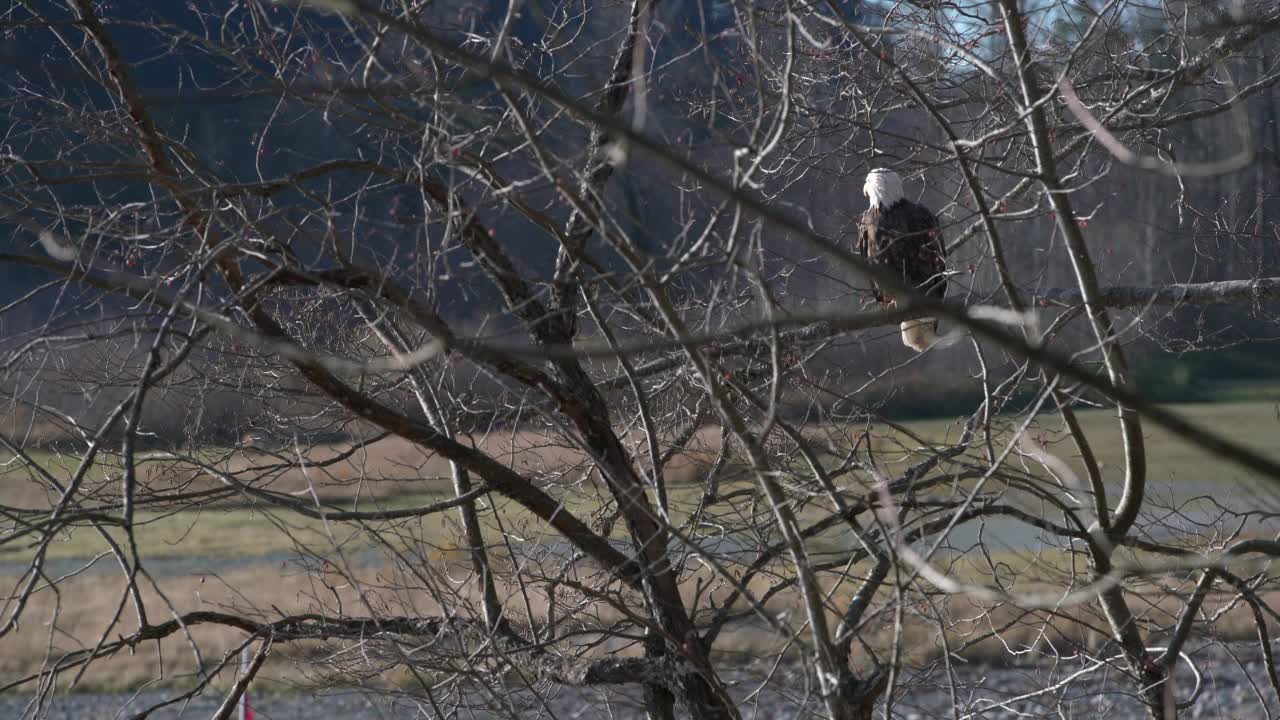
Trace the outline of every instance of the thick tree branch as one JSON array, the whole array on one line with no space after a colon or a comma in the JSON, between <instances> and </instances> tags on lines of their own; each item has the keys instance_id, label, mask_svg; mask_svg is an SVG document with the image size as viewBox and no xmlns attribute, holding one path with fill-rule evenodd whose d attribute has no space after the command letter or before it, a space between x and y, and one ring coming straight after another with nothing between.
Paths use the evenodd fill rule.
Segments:
<instances>
[{"instance_id":1,"label":"thick tree branch","mask_svg":"<svg viewBox=\"0 0 1280 720\"><path fill-rule=\"evenodd\" d=\"M607 149L614 136L606 125L593 126L587 161L587 175L582 185L580 197L586 208L574 208L558 253L554 278L555 306L560 315L561 330L568 337L574 337L577 327L577 298L580 282L577 277L580 252L593 232L593 220L583 209L599 216L601 208L600 197L615 169L615 162ZM647 28L647 21L655 4L654 0L633 0L625 36L615 55L608 81L594 109L602 116L618 118L634 85L645 81L636 72L643 69L642 49L637 50Z\"/></svg>"},{"instance_id":2,"label":"thick tree branch","mask_svg":"<svg viewBox=\"0 0 1280 720\"><path fill-rule=\"evenodd\" d=\"M1211 305L1256 302L1280 299L1280 278L1258 278L1249 280L1229 280L1200 283L1183 283L1153 286L1114 286L1100 289L1100 304L1111 308L1129 308L1153 305ZM1041 304L1048 304L1077 306L1083 304L1082 295L1078 288L1051 288L1038 292L1035 296Z\"/></svg>"}]
</instances>

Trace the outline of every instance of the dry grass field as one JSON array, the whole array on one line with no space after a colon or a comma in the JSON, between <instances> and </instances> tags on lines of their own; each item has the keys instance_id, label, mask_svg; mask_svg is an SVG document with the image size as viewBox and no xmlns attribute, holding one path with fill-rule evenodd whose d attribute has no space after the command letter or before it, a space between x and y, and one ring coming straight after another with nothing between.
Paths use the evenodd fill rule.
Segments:
<instances>
[{"instance_id":1,"label":"dry grass field","mask_svg":"<svg viewBox=\"0 0 1280 720\"><path fill-rule=\"evenodd\" d=\"M258 476L257 486L304 499L318 498L340 508L367 510L411 507L445 499L451 491L448 462L402 440L390 437L352 451L351 446L325 446L303 450L312 466L299 469L289 456L204 449L194 457L199 463L239 477ZM182 512L147 511L138 514L137 534L145 557L198 558L274 556L291 551L297 545L344 546L350 533L333 534L333 526L235 494L229 500ZM574 448L550 444L529 432L470 439L474 444L521 471L537 473L576 512L587 517L601 505L598 485L588 474L588 458ZM1149 424L1146 428L1149 475L1155 488L1187 482L1231 488L1254 479L1247 471L1225 463ZM845 452L868 429L878 462L892 471L909 461L909 452L927 442L952 442L960 435L957 422L919 421L895 428L811 428L807 432L835 455ZM1280 459L1280 418L1270 402L1180 406L1176 409L1204 425L1230 433L1237 440ZM719 452L719 429L705 427L690 444L691 450L674 457L664 469L675 512L693 507L702 493L705 470ZM0 481L4 506L47 508L57 498L32 468L13 457L0 460ZM154 456L139 463L138 472L143 485L155 492L220 487L220 481L184 462ZM1104 472L1122 467L1122 451L1110 412L1090 411L1080 414ZM90 558L108 549L101 537L89 527L59 537L50 547L49 558ZM1055 417L1045 416L1030 433L1046 448L1070 463L1076 452ZM456 530L451 515L434 518L411 536L415 542L447 549L455 545ZM119 487L119 468L105 462L90 469L85 483L103 503L115 501ZM61 483L71 478L79 458L43 449L30 458ZM495 495L487 500L508 526L528 526L532 519L519 507ZM0 545L0 563L21 561L30 550L19 542ZM732 466L722 484L722 491L750 481ZM639 438L631 438L638 453L644 450ZM996 446L1008 437L994 435Z\"/></svg>"},{"instance_id":2,"label":"dry grass field","mask_svg":"<svg viewBox=\"0 0 1280 720\"><path fill-rule=\"evenodd\" d=\"M223 573L162 578L157 582L175 611L211 610L232 611L263 618L279 617L277 613L337 612L340 605L348 615L433 613L439 611L430 591L393 566L359 567L349 577L337 572L311 573L276 563L243 567ZM938 659L946 649L967 663L1008 663L1009 648L1030 651L1023 659L1055 654L1072 655L1076 647L1097 648L1105 641L1099 609L1089 603L1056 611L1024 611L983 604L963 596L934 599L950 620L944 627L926 615L927 606L919 599L905 609L903 657L914 664ZM0 682L8 682L36 671L43 663L72 651L94 646L110 618L120 611L124 618L111 637L136 625L122 579L115 575L83 575L63 583L58 594L43 590L34 595L27 616L56 622L28 622L0 642ZM176 635L161 642L149 642L89 669L78 687L82 690L117 691L151 683L191 685L196 677L196 656L186 636ZM787 642L749 622L725 630L716 648L746 663L780 649ZM317 676L304 674L295 660L301 655L327 652L318 642L277 647L259 685L280 687L316 681ZM1223 598L1211 598L1203 609L1209 616L1223 610L1214 626L1217 639L1246 640L1254 637L1253 619L1246 606L1225 607ZM244 634L228 628L199 626L190 630L206 663L237 651ZM525 607L533 610L532 623L546 622L547 598L529 589L530 606L514 587L502 586L512 620L524 627L531 621ZM865 625L862 638L879 652L889 649L895 623L892 609L884 609ZM1140 620L1169 626L1180 601L1148 586L1152 601L1142 605ZM767 611L801 628L799 616L786 612L798 603L797 592L776 593L766 604ZM615 610L598 602L578 605L574 616L603 625L618 618ZM698 586L714 580L706 570L692 572L682 588L690 600ZM848 600L852 587L827 588L833 609ZM151 608L164 607L155 588L147 585L142 593ZM748 588L761 596L775 578L760 576ZM1047 589L1045 582L1026 577L1018 582L1021 590ZM1263 594L1263 601L1274 607L1280 600L1280 593ZM607 650L627 654L639 652L637 647L617 646ZM452 566L453 578L465 577L464 569ZM393 674L383 679L392 682L409 679ZM728 590L722 587L712 593L722 599ZM1026 557L995 559L1024 563ZM2 578L6 589L14 578ZM866 652L855 644L855 654Z\"/></svg>"},{"instance_id":3,"label":"dry grass field","mask_svg":"<svg viewBox=\"0 0 1280 720\"><path fill-rule=\"evenodd\" d=\"M387 613L435 611L428 590L397 575L403 570L384 553L370 553L370 540L354 526L311 519L239 500L185 512L148 511L138 516L137 533L143 558L192 559L186 570L157 574L157 583L176 611L234 608L267 615L342 606L351 614L367 614L361 604L372 603ZM402 441L387 439L350 453L348 445L316 448L306 454L320 467L285 467L288 455L230 453L215 448L200 451L197 461L231 474L278 464L282 467L267 472L269 489L341 503L346 508L406 507L446 498L450 487L448 463ZM110 617L124 613L117 632L135 625L118 572L86 572L60 583L58 592L37 591L20 630L0 640L0 683L31 672L47 659L94 643ZM1101 625L1088 605L1057 615L1037 612L1014 617L1006 608L987 613L963 597L945 599L954 623L946 627L910 623L908 655L919 660L937 656L945 645L974 659L1006 657L1005 645L1092 644ZM472 438L472 442L522 470L540 473L573 511L587 518L600 506L585 456L571 448L549 445L528 434ZM178 683L189 683L197 662L185 638L146 646L106 670L89 670L82 687L125 688L160 677ZM1148 426L1149 473L1155 482L1227 483L1248 480L1249 475ZM463 578L453 513L395 523L384 531L384 540L413 559ZM1270 402L1177 407L1191 418L1280 458L1280 420ZM693 450L674 459L666 469L677 520L691 509L702 492L702 472L718 451L719 430L709 427L698 434ZM954 440L960 430L955 423L922 420L898 429L872 428L878 459L891 468L923 441ZM52 496L33 479L39 474L13 457L0 461L0 482L6 506L46 507ZM154 457L141 462L140 476L150 489L215 487L219 480L195 472L190 464ZM508 552L496 525L531 542L544 537L542 528L513 504L494 497L486 519L499 558ZM1070 562L1065 553L1042 550L995 559L1029 569L1018 579L1022 589L1035 589ZM1088 411L1081 416L1106 471L1122 464L1111 414ZM47 557L65 562L99 556L107 546L91 528L82 528L53 542ZM331 558L352 558L352 577L308 573L282 560L301 547ZM30 549L19 543L0 544L0 592L10 595ZM772 637L747 625L729 629L721 646L749 655L772 647ZM1032 432L1038 441L1069 461L1075 453L1054 418L1047 415ZM192 632L209 658L237 647L238 632L198 627ZM1229 609L1217 627L1224 636L1250 637L1253 623L1246 608ZM59 481L73 473L76 458L46 450L31 457ZM813 428L811 434L828 442L833 453L847 448L865 429ZM110 502L118 484L118 469L105 464L88 471L104 502ZM315 652L315 647L277 653L269 673L280 681L300 680L289 652ZM1167 604L1152 584L1142 618L1168 623ZM887 642L894 618L888 613L867 625L876 642ZM771 598L769 608L782 612L797 600L784 591ZM687 577L687 593L715 579L699 570ZM545 619L546 598L534 598L530 609L535 623ZM1001 636L966 647L968 638L998 627ZM838 607L851 588L832 587L832 606ZM612 611L594 604L583 608L607 622ZM729 476L722 490L748 486L749 479ZM520 622L531 622L523 601L511 603ZM761 593L772 579L766 572L751 587ZM979 569L959 565L952 572L980 577ZM157 588L147 586L144 594L158 600ZM353 577L365 592L355 593Z\"/></svg>"}]
</instances>

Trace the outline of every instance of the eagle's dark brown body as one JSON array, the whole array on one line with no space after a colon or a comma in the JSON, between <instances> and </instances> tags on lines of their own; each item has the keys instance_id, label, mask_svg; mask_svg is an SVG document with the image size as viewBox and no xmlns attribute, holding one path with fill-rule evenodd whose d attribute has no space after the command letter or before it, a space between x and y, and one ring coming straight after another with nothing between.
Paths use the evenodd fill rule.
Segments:
<instances>
[{"instance_id":1,"label":"eagle's dark brown body","mask_svg":"<svg viewBox=\"0 0 1280 720\"><path fill-rule=\"evenodd\" d=\"M901 180L894 174L885 170L873 172L868 178L867 193L872 200L871 206L863 215L859 228L857 250L872 263L899 274L906 284L931 297L941 299L946 291L945 246L937 218L928 209L901 196ZM944 340L937 333L937 318L923 317L901 321L900 326L903 343L917 352L923 352ZM883 305L892 307L898 304L895 296L876 285L876 299ZM877 200L887 191L898 198L886 207Z\"/></svg>"},{"instance_id":2,"label":"eagle's dark brown body","mask_svg":"<svg viewBox=\"0 0 1280 720\"><path fill-rule=\"evenodd\" d=\"M945 267L945 247L937 217L923 206L904 198L885 208L875 204L863 214L858 230L857 251L871 262L899 273L906 283L939 300L944 296L946 284ZM876 299L885 305L894 304L895 298L877 287Z\"/></svg>"}]
</instances>

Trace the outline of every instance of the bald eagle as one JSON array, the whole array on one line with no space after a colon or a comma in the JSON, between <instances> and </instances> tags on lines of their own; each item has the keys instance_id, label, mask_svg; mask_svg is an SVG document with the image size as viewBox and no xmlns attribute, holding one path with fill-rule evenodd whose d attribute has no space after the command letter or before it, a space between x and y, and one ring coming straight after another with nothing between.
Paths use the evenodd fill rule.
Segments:
<instances>
[{"instance_id":1,"label":"bald eagle","mask_svg":"<svg viewBox=\"0 0 1280 720\"><path fill-rule=\"evenodd\" d=\"M871 263L901 274L904 282L930 297L942 299L946 289L945 246L937 217L925 207L906 198L901 177L890 169L875 169L868 173L863 191L871 205L862 216L858 230L857 251ZM901 322L900 327L903 343L918 352L922 352L939 341L936 318L927 317ZM876 298L884 307L895 307L898 299L877 287L875 293Z\"/></svg>"}]
</instances>

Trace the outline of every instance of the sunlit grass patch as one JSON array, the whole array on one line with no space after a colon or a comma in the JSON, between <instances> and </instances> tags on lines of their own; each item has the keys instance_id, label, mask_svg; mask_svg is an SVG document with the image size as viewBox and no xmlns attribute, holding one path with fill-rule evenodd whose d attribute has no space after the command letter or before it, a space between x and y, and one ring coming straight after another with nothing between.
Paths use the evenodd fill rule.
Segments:
<instances>
[{"instance_id":1,"label":"sunlit grass patch","mask_svg":"<svg viewBox=\"0 0 1280 720\"><path fill-rule=\"evenodd\" d=\"M220 557L270 555L292 552L298 545L365 547L369 541L358 524L324 522L236 495L226 502L176 513L145 511L135 517L137 537L144 557ZM389 493L370 492L359 478L423 468L421 451L392 442L360 451L363 468L343 476L331 469L323 485L322 501L347 509L376 510L429 504L449 497L447 465L426 467L434 474L416 483L400 483ZM833 439L823 463L836 463L866 428L877 461L891 474L920 459L923 444L956 442L961 428L955 421L927 420L905 424L905 432L884 427L810 429L817 437ZM1148 475L1157 488L1165 482L1226 483L1251 479L1251 475L1147 422L1143 427L1147 445ZM1172 408L1196 422L1231 435L1233 439L1280 460L1280 422L1270 402L1176 406ZM590 521L602 511L608 499L599 482L563 471L581 461L566 449L549 448L521 456L524 469L556 473L561 462L560 483L546 486L576 514ZM696 510L706 490L706 470L718 450L718 431L700 432L698 452L677 457L666 470L674 522L679 523ZM1113 411L1089 409L1078 414L1109 484L1122 480L1123 452ZM387 525L386 533L440 548L458 547L456 511L448 511L417 521ZM19 507L56 500L56 494L31 480L35 471L11 457L3 461L4 504ZM506 528L536 537L546 529L522 507L495 494L481 502L483 522L492 538L500 538L496 507ZM731 464L720 481L719 494L738 497L716 507L716 512L741 515L756 498L757 483L738 465ZM1028 434L1044 447L1081 470L1076 451L1056 415L1046 412L1034 422ZM88 558L108 549L94 528L82 526L61 535L50 545L50 558ZM137 472L141 482L157 489L192 471L178 463L143 456ZM114 503L119 489L119 469L109 457L90 470L85 480L103 503ZM78 456L39 449L30 458L63 483L78 466ZM269 462L264 457L237 457L218 447L200 452L199 460L231 469ZM285 473L268 486L310 503L307 480L297 469ZM818 493L801 511L802 520L815 521L831 511L830 504ZM0 545L0 560L23 560L30 552L29 543L12 542ZM869 479L855 472L841 476L840 485L857 493L870 491ZM1006 428L991 438L998 452L1011 436ZM971 451L973 459L983 460L985 437ZM802 482L807 468L797 461L791 469ZM625 524L616 522L613 536L625 537ZM118 541L124 535L117 527L107 530ZM1033 465L1023 465L1028 472L1039 472ZM339 452L339 446L321 453Z\"/></svg>"}]
</instances>

